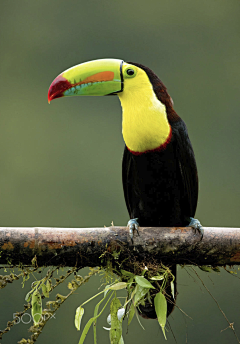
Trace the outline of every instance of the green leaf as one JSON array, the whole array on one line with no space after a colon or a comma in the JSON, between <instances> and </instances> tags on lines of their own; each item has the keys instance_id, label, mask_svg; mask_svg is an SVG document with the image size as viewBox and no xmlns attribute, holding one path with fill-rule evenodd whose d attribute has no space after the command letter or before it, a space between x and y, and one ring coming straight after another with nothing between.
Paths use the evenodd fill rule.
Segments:
<instances>
[{"instance_id":1,"label":"green leaf","mask_svg":"<svg viewBox=\"0 0 240 344\"><path fill-rule=\"evenodd\" d=\"M121 269L121 273L125 276L130 277L134 277L134 274L128 271Z\"/></svg>"},{"instance_id":2,"label":"green leaf","mask_svg":"<svg viewBox=\"0 0 240 344\"><path fill-rule=\"evenodd\" d=\"M175 298L174 289L174 283L172 280L170 284L171 286L171 292L173 299Z\"/></svg>"},{"instance_id":3,"label":"green leaf","mask_svg":"<svg viewBox=\"0 0 240 344\"><path fill-rule=\"evenodd\" d=\"M76 310L75 319L75 326L79 332L80 329L81 321L84 314L84 307L83 309L80 305Z\"/></svg>"},{"instance_id":4,"label":"green leaf","mask_svg":"<svg viewBox=\"0 0 240 344\"><path fill-rule=\"evenodd\" d=\"M41 296L38 290L35 290L32 296L32 312L31 310L33 321L34 321L34 325L38 324L42 316L42 301Z\"/></svg>"},{"instance_id":5,"label":"green leaf","mask_svg":"<svg viewBox=\"0 0 240 344\"><path fill-rule=\"evenodd\" d=\"M149 289L150 288L145 288L137 284L136 288L135 289L134 302L135 307L137 306L140 301L144 299L144 296L148 293Z\"/></svg>"},{"instance_id":6,"label":"green leaf","mask_svg":"<svg viewBox=\"0 0 240 344\"><path fill-rule=\"evenodd\" d=\"M47 280L46 284L47 292L50 292L52 288L51 280Z\"/></svg>"},{"instance_id":7,"label":"green leaf","mask_svg":"<svg viewBox=\"0 0 240 344\"><path fill-rule=\"evenodd\" d=\"M29 302L31 300L32 296L31 294L36 290L39 285L41 281L41 280L39 281L34 281L32 284L32 290L30 290L27 294L25 298L25 301Z\"/></svg>"},{"instance_id":8,"label":"green leaf","mask_svg":"<svg viewBox=\"0 0 240 344\"><path fill-rule=\"evenodd\" d=\"M208 266L198 266L202 271L206 272L210 272L213 270Z\"/></svg>"},{"instance_id":9,"label":"green leaf","mask_svg":"<svg viewBox=\"0 0 240 344\"><path fill-rule=\"evenodd\" d=\"M42 284L41 288L42 288L43 295L47 298L49 298L49 293L45 284Z\"/></svg>"},{"instance_id":10,"label":"green leaf","mask_svg":"<svg viewBox=\"0 0 240 344\"><path fill-rule=\"evenodd\" d=\"M117 314L118 310L121 306L121 304L118 298L115 297L112 301L110 307L111 320L110 339L110 343L113 344L119 344L120 339L122 335L122 321L119 320Z\"/></svg>"},{"instance_id":11,"label":"green leaf","mask_svg":"<svg viewBox=\"0 0 240 344\"><path fill-rule=\"evenodd\" d=\"M32 295L30 294L32 294L34 290L32 290L28 292L25 298L26 303L27 302L31 302L30 301L32 297Z\"/></svg>"},{"instance_id":12,"label":"green leaf","mask_svg":"<svg viewBox=\"0 0 240 344\"><path fill-rule=\"evenodd\" d=\"M142 276L135 276L135 280L137 284L144 288L151 288L155 289L149 281Z\"/></svg>"},{"instance_id":13,"label":"green leaf","mask_svg":"<svg viewBox=\"0 0 240 344\"><path fill-rule=\"evenodd\" d=\"M153 280L163 280L164 278L164 276L162 275L156 275L158 276L154 276L149 279Z\"/></svg>"},{"instance_id":14,"label":"green leaf","mask_svg":"<svg viewBox=\"0 0 240 344\"><path fill-rule=\"evenodd\" d=\"M129 311L128 320L128 324L129 326L134 316L135 312L135 308L133 303L132 303Z\"/></svg>"},{"instance_id":15,"label":"green leaf","mask_svg":"<svg viewBox=\"0 0 240 344\"><path fill-rule=\"evenodd\" d=\"M154 299L154 303L155 309L157 315L158 321L162 329L165 339L167 340L165 333L165 328L167 316L167 302L165 296L160 292L158 293L157 293Z\"/></svg>"},{"instance_id":16,"label":"green leaf","mask_svg":"<svg viewBox=\"0 0 240 344\"><path fill-rule=\"evenodd\" d=\"M111 290L118 290L123 289L127 287L127 283L125 282L119 282L115 284L108 288Z\"/></svg>"}]
</instances>

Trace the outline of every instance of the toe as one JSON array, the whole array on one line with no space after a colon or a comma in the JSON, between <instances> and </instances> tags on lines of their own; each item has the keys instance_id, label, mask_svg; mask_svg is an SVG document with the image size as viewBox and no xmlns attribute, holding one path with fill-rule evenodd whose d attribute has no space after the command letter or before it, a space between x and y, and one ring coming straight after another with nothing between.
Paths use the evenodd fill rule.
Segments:
<instances>
[{"instance_id":1,"label":"toe","mask_svg":"<svg viewBox=\"0 0 240 344\"><path fill-rule=\"evenodd\" d=\"M201 235L201 239L203 238L204 230L199 220L194 218L190 217L190 222L188 226L194 228L195 230L199 230L198 231Z\"/></svg>"},{"instance_id":2,"label":"toe","mask_svg":"<svg viewBox=\"0 0 240 344\"><path fill-rule=\"evenodd\" d=\"M139 236L139 230L138 232L139 225L137 221L139 219L137 218L134 219L130 219L128 222L127 226L129 229L129 234L132 242L133 244L133 236L134 230L136 230Z\"/></svg>"}]
</instances>

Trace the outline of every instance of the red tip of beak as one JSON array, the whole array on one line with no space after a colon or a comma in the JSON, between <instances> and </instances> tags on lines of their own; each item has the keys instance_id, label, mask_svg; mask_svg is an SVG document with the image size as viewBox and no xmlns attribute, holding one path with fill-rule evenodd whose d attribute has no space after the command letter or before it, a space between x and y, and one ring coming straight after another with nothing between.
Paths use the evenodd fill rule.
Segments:
<instances>
[{"instance_id":1,"label":"red tip of beak","mask_svg":"<svg viewBox=\"0 0 240 344\"><path fill-rule=\"evenodd\" d=\"M61 97L64 97L63 92L72 87L71 83L65 78L64 78L61 73L52 83L48 91L48 102L49 104L51 100Z\"/></svg>"}]
</instances>

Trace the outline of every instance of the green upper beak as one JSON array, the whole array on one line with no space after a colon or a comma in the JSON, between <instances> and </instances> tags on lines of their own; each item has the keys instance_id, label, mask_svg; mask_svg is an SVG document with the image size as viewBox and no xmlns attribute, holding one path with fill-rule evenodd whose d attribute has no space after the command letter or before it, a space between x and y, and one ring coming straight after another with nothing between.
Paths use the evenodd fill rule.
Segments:
<instances>
[{"instance_id":1,"label":"green upper beak","mask_svg":"<svg viewBox=\"0 0 240 344\"><path fill-rule=\"evenodd\" d=\"M123 61L116 59L101 59L79 64L69 69L60 74L52 83L48 92L48 99L49 103L53 99L66 96L83 95L91 95L100 96L114 94L123 91L123 86L122 67Z\"/></svg>"}]
</instances>

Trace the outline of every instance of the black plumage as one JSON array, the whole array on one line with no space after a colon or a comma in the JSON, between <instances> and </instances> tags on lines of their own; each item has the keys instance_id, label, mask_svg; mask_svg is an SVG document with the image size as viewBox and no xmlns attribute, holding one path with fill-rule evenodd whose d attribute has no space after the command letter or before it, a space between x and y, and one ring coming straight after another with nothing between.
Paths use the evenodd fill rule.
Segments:
<instances>
[{"instance_id":1,"label":"black plumage","mask_svg":"<svg viewBox=\"0 0 240 344\"><path fill-rule=\"evenodd\" d=\"M136 63L128 62L143 69L147 74L157 98L166 106L167 118L172 130L172 134L170 142L164 147L158 151L149 151L139 155L135 155L125 146L122 165L122 173L124 193L126 203L130 218L138 218L139 226L153 226L157 227L166 226L188 226L191 217L194 217L196 209L198 196L198 177L196 163L193 150L184 121L177 115L173 108L172 100L168 93L166 88L157 76L148 68ZM155 312L149 311L150 317L156 317ZM173 307L168 304L168 314L170 314ZM176 274L176 265L172 269Z\"/></svg>"}]
</instances>

